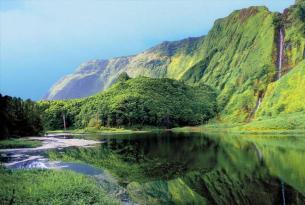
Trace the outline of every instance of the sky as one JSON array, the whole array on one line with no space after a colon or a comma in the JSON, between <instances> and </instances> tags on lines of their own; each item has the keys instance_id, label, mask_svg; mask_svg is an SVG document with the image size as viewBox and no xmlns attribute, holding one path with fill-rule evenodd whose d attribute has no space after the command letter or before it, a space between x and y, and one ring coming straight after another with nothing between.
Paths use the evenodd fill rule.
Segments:
<instances>
[{"instance_id":1,"label":"sky","mask_svg":"<svg viewBox=\"0 0 305 205\"><path fill-rule=\"evenodd\" d=\"M94 59L106 59L119 56L133 55L164 41L178 40L189 37L194 37L207 34L216 19L227 16L234 10L256 5L265 5L272 11L282 11L294 2L294 0L0 0L0 93L27 99L39 100L45 95L50 87L63 76L72 72L82 63Z\"/></svg>"}]
</instances>

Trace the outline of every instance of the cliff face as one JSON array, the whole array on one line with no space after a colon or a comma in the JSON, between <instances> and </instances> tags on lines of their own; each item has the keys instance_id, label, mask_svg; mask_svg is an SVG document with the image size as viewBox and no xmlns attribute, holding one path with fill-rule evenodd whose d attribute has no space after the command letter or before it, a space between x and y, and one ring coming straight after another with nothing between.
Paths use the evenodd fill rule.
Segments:
<instances>
[{"instance_id":1,"label":"cliff face","mask_svg":"<svg viewBox=\"0 0 305 205\"><path fill-rule=\"evenodd\" d=\"M125 72L132 77L141 75L156 78L162 78L166 77L185 81L189 84L205 83L219 91L217 101L220 112L219 116L222 121L248 121L262 115L262 109L268 110L271 105L263 101L270 98L273 82L279 80L292 70L304 66L300 63L305 57L305 0L298 0L296 4L285 10L283 14L270 12L266 7L252 7L236 11L227 17L216 21L212 29L205 37L191 38L173 42L164 42L137 55L106 60L99 60L87 62L79 67L76 72L65 77L54 85L46 96L47 100L78 98L92 95L107 88L114 83L120 73ZM287 75L287 78L294 78L295 75ZM280 95L283 93L277 93L273 95Z\"/></svg>"}]
</instances>

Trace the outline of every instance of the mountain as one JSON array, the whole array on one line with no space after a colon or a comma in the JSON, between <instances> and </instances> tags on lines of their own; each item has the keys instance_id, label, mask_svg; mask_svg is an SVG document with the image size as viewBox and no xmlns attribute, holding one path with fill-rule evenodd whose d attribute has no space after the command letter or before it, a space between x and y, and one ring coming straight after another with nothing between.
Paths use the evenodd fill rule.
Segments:
<instances>
[{"instance_id":1,"label":"mountain","mask_svg":"<svg viewBox=\"0 0 305 205\"><path fill-rule=\"evenodd\" d=\"M129 76L134 77L141 75L151 77L161 78L162 77L170 77L175 79L191 62L186 61L185 57L192 54L200 45L205 37L201 37L199 38L190 38L179 41L171 42L164 42L137 55L124 57L120 57L107 60L98 60L90 61L79 66L75 72L66 76L60 80L52 87L44 98L46 100L54 100L78 98L92 95L97 93L102 90L104 90L114 83L119 74L123 72L127 72ZM188 61L192 61L195 59L191 59Z\"/></svg>"},{"instance_id":2,"label":"mountain","mask_svg":"<svg viewBox=\"0 0 305 205\"><path fill-rule=\"evenodd\" d=\"M292 69L301 70L303 66L302 61L305 57L305 0L298 0L295 4L282 13L272 13L265 7L252 7L236 11L225 18L216 20L212 29L207 35L197 38L190 38L179 41L162 43L137 55L106 60L91 61L80 66L76 72L63 78L51 88L45 99L66 99L83 97L91 95L107 88L114 83L120 73L127 72L129 76L133 77L141 75L156 78L170 78L180 80L192 85L204 83L218 90L217 104L220 111L218 118L223 121L250 121L263 115L264 111L274 106L267 102L266 99L271 100L271 95L283 95L283 89L272 89L289 81L293 82L296 74L289 74ZM296 90L291 88L288 96L298 95ZM295 83L302 83L302 81L295 81Z\"/></svg>"}]
</instances>

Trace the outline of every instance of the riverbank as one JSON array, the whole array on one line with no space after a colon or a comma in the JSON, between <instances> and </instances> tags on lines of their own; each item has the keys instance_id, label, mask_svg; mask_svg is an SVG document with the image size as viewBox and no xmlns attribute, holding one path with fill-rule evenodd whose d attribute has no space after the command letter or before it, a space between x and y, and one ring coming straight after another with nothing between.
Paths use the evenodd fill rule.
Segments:
<instances>
[{"instance_id":1,"label":"riverbank","mask_svg":"<svg viewBox=\"0 0 305 205\"><path fill-rule=\"evenodd\" d=\"M54 137L56 136L50 136L46 137L29 137L28 140L34 140L39 141L41 142L41 146L36 147L32 148L20 148L4 149L0 149L0 153L12 153L16 154L23 153L31 152L44 151L44 150L62 148L74 146L77 147L82 147L91 146L95 144L102 143L99 141L90 140L71 138L73 139Z\"/></svg>"},{"instance_id":2,"label":"riverbank","mask_svg":"<svg viewBox=\"0 0 305 205\"><path fill-rule=\"evenodd\" d=\"M96 128L75 129L67 130L67 134L91 134L106 135L127 134L131 134L153 132L173 131L174 132L227 132L243 134L305 134L305 114L301 112L300 113L284 114L271 118L258 118L246 123L235 123L215 120L203 125L197 126L178 127L170 129L167 129L163 127L146 127L114 128L102 127L98 129ZM48 133L52 134L61 133L65 130L56 130L54 131L48 131Z\"/></svg>"},{"instance_id":3,"label":"riverbank","mask_svg":"<svg viewBox=\"0 0 305 205\"><path fill-rule=\"evenodd\" d=\"M77 129L57 130L49 130L45 133L50 134L60 134L64 133L69 134L74 134L78 135L85 134L98 134L102 135L117 134L128 134L145 133L154 131L158 131L163 130L163 128L153 127L141 127L143 128L135 127L125 128L105 127L97 128L87 127L89 128Z\"/></svg>"},{"instance_id":4,"label":"riverbank","mask_svg":"<svg viewBox=\"0 0 305 205\"><path fill-rule=\"evenodd\" d=\"M190 127L173 128L172 131L177 132L220 132L227 133L225 132L240 134L305 134L305 114L302 113L298 114L289 114L283 115L273 118L263 118L254 120L248 123L237 123L223 122L217 121L211 122L205 125Z\"/></svg>"}]
</instances>

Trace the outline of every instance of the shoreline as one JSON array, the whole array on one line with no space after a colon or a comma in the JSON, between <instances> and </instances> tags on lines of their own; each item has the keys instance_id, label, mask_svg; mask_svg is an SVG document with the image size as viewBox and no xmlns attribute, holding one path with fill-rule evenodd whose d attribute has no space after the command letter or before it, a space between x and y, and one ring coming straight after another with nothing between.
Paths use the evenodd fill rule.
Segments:
<instances>
[{"instance_id":1,"label":"shoreline","mask_svg":"<svg viewBox=\"0 0 305 205\"><path fill-rule=\"evenodd\" d=\"M18 148L0 149L0 153L4 153L9 154L9 153L18 154L43 151L50 149L53 149L64 148L73 146L78 147L88 147L92 146L96 144L103 143L100 141L83 139L71 138L58 138L58 136L62 136L64 134L58 135L60 134L56 135L49 136L33 137L27 137L27 139L33 140L37 140L42 142L42 145L38 147L32 148Z\"/></svg>"}]
</instances>

